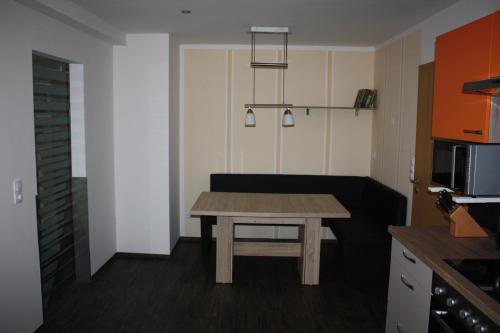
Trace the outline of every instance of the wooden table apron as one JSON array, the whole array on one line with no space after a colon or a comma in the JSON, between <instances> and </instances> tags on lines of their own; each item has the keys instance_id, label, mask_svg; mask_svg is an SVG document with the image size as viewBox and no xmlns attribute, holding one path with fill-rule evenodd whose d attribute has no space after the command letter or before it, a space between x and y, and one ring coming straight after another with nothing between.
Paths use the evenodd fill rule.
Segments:
<instances>
[{"instance_id":1,"label":"wooden table apron","mask_svg":"<svg viewBox=\"0 0 500 333\"><path fill-rule=\"evenodd\" d=\"M298 267L302 284L309 285L319 285L321 231L321 218L271 218L239 217L217 216L216 262L216 283L232 283L233 256L265 256L298 257ZM299 225L299 242L256 242L234 241L234 225L236 224Z\"/></svg>"},{"instance_id":2,"label":"wooden table apron","mask_svg":"<svg viewBox=\"0 0 500 333\"><path fill-rule=\"evenodd\" d=\"M347 218L351 215L333 196L321 194L274 194L203 192L194 205L191 211L192 216L210 215L217 216L216 259L216 283L232 283L233 256L270 256L297 257L301 283L305 285L319 285L321 231L321 217ZM258 224L271 225L297 225L299 229L299 237L298 242L280 242L238 241L234 239L234 224L254 225Z\"/></svg>"}]
</instances>

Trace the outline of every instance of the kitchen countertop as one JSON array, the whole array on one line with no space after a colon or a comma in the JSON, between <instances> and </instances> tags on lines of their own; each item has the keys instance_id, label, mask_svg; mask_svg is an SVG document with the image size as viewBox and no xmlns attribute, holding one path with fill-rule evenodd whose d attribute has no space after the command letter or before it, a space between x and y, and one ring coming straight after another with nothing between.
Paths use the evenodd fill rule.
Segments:
<instances>
[{"instance_id":1,"label":"kitchen countertop","mask_svg":"<svg viewBox=\"0 0 500 333\"><path fill-rule=\"evenodd\" d=\"M494 322L500 326L500 304L495 301L487 295L471 282L444 262L443 259L478 259L493 258L500 259L500 252L495 249L495 241L493 237L485 238L457 238L450 236L447 227L403 227L389 226L389 233L408 249L431 269L440 276Z\"/></svg>"}]
</instances>

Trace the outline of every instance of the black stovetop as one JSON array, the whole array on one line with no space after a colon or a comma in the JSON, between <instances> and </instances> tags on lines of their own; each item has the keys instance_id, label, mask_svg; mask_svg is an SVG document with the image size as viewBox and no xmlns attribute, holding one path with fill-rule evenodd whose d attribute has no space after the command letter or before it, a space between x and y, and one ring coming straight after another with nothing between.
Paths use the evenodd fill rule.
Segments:
<instances>
[{"instance_id":1,"label":"black stovetop","mask_svg":"<svg viewBox=\"0 0 500 333\"><path fill-rule=\"evenodd\" d=\"M477 286L496 301L500 304L500 259L445 259L444 261L460 273L470 281Z\"/></svg>"}]
</instances>

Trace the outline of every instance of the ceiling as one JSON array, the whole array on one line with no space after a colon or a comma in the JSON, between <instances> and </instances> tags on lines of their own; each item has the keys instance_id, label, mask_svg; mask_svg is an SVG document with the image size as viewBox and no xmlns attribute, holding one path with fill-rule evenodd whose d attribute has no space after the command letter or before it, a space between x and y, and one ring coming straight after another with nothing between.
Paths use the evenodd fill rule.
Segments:
<instances>
[{"instance_id":1,"label":"ceiling","mask_svg":"<svg viewBox=\"0 0 500 333\"><path fill-rule=\"evenodd\" d=\"M376 45L411 27L456 2L458 0L70 0L127 33L157 33L168 32L174 34L183 43L238 43L249 44L250 38L246 33L250 26L286 26L291 28L289 44L364 46ZM181 10L191 10L191 14L182 14Z\"/></svg>"}]
</instances>

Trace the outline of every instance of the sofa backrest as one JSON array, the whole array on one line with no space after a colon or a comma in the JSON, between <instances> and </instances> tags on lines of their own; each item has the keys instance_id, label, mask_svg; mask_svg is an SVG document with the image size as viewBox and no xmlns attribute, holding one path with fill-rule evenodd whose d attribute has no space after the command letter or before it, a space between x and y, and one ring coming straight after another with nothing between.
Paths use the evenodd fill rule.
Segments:
<instances>
[{"instance_id":1,"label":"sofa backrest","mask_svg":"<svg viewBox=\"0 0 500 333\"><path fill-rule=\"evenodd\" d=\"M363 192L363 210L373 216L378 223L385 226L392 225L405 225L406 220L407 198L400 193L377 181L366 176Z\"/></svg>"},{"instance_id":2,"label":"sofa backrest","mask_svg":"<svg viewBox=\"0 0 500 333\"><path fill-rule=\"evenodd\" d=\"M210 181L210 191L221 192L238 192L261 193L302 193L333 194L348 210L362 208L363 189L364 183L366 177L352 176L333 176L311 175L287 175L265 174L211 174Z\"/></svg>"}]
</instances>

